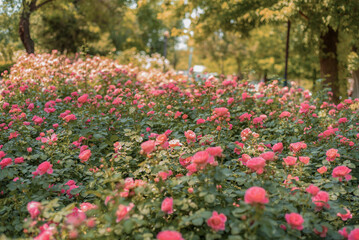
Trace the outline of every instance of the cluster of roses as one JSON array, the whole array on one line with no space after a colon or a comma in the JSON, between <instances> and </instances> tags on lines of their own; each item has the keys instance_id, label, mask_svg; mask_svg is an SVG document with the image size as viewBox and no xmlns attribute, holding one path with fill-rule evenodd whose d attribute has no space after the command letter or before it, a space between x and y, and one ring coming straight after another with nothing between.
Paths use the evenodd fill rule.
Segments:
<instances>
[{"instance_id":1,"label":"cluster of roses","mask_svg":"<svg viewBox=\"0 0 359 240\"><path fill-rule=\"evenodd\" d=\"M205 169L205 168L208 164L213 166L217 166L219 164L218 163L215 159L215 157L219 157L222 156L223 149L220 147L210 147L203 151L200 151L193 155L192 157L188 158L184 161L180 159L180 162L188 171L187 175L189 176L198 171L201 170Z\"/></svg>"},{"instance_id":2,"label":"cluster of roses","mask_svg":"<svg viewBox=\"0 0 359 240\"><path fill-rule=\"evenodd\" d=\"M246 190L244 198L244 202L251 205L255 207L263 208L265 203L266 205L269 201L266 190L260 187L255 186ZM214 211L209 219L207 219L207 225L215 231L225 230L225 224L228 218L222 213L220 214L216 211ZM284 217L289 227L300 231L304 229L304 219L301 214L293 212L291 213L287 213ZM313 195L313 200L317 206L325 206L327 201L325 192L321 191L313 185L309 186L306 190ZM183 239L181 233L174 231L167 230L161 232L157 235L157 239L162 240L166 240L170 239L179 240ZM169 214L173 213L173 198L165 198L162 203L161 210L166 213ZM350 232L350 234L346 233L346 228L344 228L338 232L344 237L350 240L356 240L359 236L359 229L355 229ZM350 210L346 209L347 213L345 214L337 213L344 221L352 217ZM327 228L324 226L322 226L323 230L320 232L316 229L312 230L321 237L325 237ZM284 225L281 225L281 228L286 229L288 228Z\"/></svg>"},{"instance_id":3,"label":"cluster of roses","mask_svg":"<svg viewBox=\"0 0 359 240\"><path fill-rule=\"evenodd\" d=\"M1 169L3 169L7 166L11 165L14 162L16 164L20 164L24 162L24 158L22 157L18 157L14 159L14 161L13 160L12 158L5 158L5 157L7 154L3 151L0 151L0 164ZM3 145L0 145L0 150L2 150L1 149Z\"/></svg>"},{"instance_id":4,"label":"cluster of roses","mask_svg":"<svg viewBox=\"0 0 359 240\"><path fill-rule=\"evenodd\" d=\"M96 219L92 217L87 219L86 212L92 209L96 209L97 207L96 205L86 202L80 204L80 208L73 208L71 213L66 216L65 220L66 224L65 227L69 234L68 235L70 239L76 239L78 236L78 229L80 226L85 224L87 227L92 228L96 226ZM56 227L55 227L58 223L51 221L46 223L39 227L40 232L39 235L34 238L36 240L42 240L53 239L53 237L57 232ZM27 209L29 213L32 220L31 225L36 225L39 220L41 220L40 215L43 208L42 203L33 201L27 204ZM66 229L62 229L63 231Z\"/></svg>"},{"instance_id":5,"label":"cluster of roses","mask_svg":"<svg viewBox=\"0 0 359 240\"><path fill-rule=\"evenodd\" d=\"M157 135L159 134L151 133L151 135L149 137L150 139L153 138L156 140L149 140L141 144L141 153L146 154L149 156L150 156L150 154L156 150L156 145L157 147L157 148L166 149L170 146L168 139L168 137L171 133L172 132L171 130L167 130L165 133L161 134ZM175 142L172 142L172 146L174 145L178 145L176 140Z\"/></svg>"}]
</instances>

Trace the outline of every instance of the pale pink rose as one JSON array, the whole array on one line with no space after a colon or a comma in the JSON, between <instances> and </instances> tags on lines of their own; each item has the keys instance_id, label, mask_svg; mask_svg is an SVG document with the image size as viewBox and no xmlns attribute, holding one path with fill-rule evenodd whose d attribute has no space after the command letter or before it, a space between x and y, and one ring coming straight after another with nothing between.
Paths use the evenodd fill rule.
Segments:
<instances>
[{"instance_id":1,"label":"pale pink rose","mask_svg":"<svg viewBox=\"0 0 359 240\"><path fill-rule=\"evenodd\" d=\"M260 187L255 186L246 190L244 198L245 202L245 203L253 205L258 204L265 204L269 202L269 198L268 200L266 190Z\"/></svg>"},{"instance_id":2,"label":"pale pink rose","mask_svg":"<svg viewBox=\"0 0 359 240\"><path fill-rule=\"evenodd\" d=\"M149 140L141 144L142 151L147 154L148 154L152 153L155 149L156 145L156 142L153 140Z\"/></svg>"},{"instance_id":3,"label":"pale pink rose","mask_svg":"<svg viewBox=\"0 0 359 240\"><path fill-rule=\"evenodd\" d=\"M118 206L118 210L116 211L116 215L117 217L116 222L119 222L124 219L128 218L128 214L130 211L134 206L134 204L132 203L130 203L129 206L126 206L121 204Z\"/></svg>"},{"instance_id":4,"label":"pale pink rose","mask_svg":"<svg viewBox=\"0 0 359 240\"><path fill-rule=\"evenodd\" d=\"M41 203L39 202L32 201L27 204L27 209L30 214L32 219L34 219L41 213L40 208L41 210Z\"/></svg>"}]
</instances>

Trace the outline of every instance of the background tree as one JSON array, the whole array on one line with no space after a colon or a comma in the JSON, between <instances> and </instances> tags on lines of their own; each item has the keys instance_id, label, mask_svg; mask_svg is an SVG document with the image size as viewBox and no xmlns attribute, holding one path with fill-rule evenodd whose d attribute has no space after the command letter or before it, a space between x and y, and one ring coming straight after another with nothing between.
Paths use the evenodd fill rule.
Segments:
<instances>
[{"instance_id":1,"label":"background tree","mask_svg":"<svg viewBox=\"0 0 359 240\"><path fill-rule=\"evenodd\" d=\"M340 66L338 54L338 46L341 32L352 35L355 30L352 26L356 26L359 19L359 2L354 0L346 1L327 0L318 2L318 1L297 0L291 1L274 0L262 1L225 1L195 0L188 4L190 11L201 9L203 13L196 17L197 23L201 25L208 33L212 32L219 28L223 28L229 31L238 32L245 34L262 24L269 23L278 23L290 21L294 24L298 24L305 25L305 29L318 38L318 52L321 76L327 80L325 82L331 85L334 96L334 100L338 101L339 95L345 95L345 91L340 91L340 83L339 79L340 71ZM345 85L341 88L345 89Z\"/></svg>"},{"instance_id":2,"label":"background tree","mask_svg":"<svg viewBox=\"0 0 359 240\"><path fill-rule=\"evenodd\" d=\"M13 57L16 50L21 47L21 43L18 37L18 18L15 4L5 3L0 6L0 62L10 63L14 61Z\"/></svg>"}]
</instances>

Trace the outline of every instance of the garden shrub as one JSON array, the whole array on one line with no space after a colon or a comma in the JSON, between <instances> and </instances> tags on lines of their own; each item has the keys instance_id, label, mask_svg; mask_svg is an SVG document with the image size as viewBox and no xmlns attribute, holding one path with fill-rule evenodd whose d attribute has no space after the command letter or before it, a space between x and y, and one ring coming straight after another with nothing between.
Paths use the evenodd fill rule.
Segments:
<instances>
[{"instance_id":1,"label":"garden shrub","mask_svg":"<svg viewBox=\"0 0 359 240\"><path fill-rule=\"evenodd\" d=\"M315 95L294 86L281 88L276 80L267 85L261 83L255 86L243 80L229 79L221 80L211 77L194 81L186 76L154 69L143 71L100 57L69 59L54 52L49 54L22 56L12 68L11 74L4 74L1 82L0 149L0 232L9 237L33 237L37 239L272 239L359 239L359 207L358 169L359 161L359 99L346 99L337 105L331 103L328 88Z\"/></svg>"}]
</instances>

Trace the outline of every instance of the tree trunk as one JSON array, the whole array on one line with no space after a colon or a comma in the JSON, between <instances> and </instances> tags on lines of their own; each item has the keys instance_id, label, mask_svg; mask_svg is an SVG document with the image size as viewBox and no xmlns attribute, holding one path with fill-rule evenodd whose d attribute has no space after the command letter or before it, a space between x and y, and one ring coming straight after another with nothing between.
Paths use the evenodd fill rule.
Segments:
<instances>
[{"instance_id":1,"label":"tree trunk","mask_svg":"<svg viewBox=\"0 0 359 240\"><path fill-rule=\"evenodd\" d=\"M241 66L241 62L240 58L236 58L237 68L237 74L238 80L241 80L242 78Z\"/></svg>"},{"instance_id":2,"label":"tree trunk","mask_svg":"<svg viewBox=\"0 0 359 240\"><path fill-rule=\"evenodd\" d=\"M358 69L354 71L352 71L352 74L354 82L352 94L351 96L353 99L358 98L359 98L359 69Z\"/></svg>"},{"instance_id":3,"label":"tree trunk","mask_svg":"<svg viewBox=\"0 0 359 240\"><path fill-rule=\"evenodd\" d=\"M290 35L291 21L288 20L287 23L287 32L286 41L285 58L285 64L284 81L284 86L285 86L289 85L287 83L288 77L287 79L288 75L288 68L289 52L289 47Z\"/></svg>"},{"instance_id":4,"label":"tree trunk","mask_svg":"<svg viewBox=\"0 0 359 240\"><path fill-rule=\"evenodd\" d=\"M263 80L266 84L268 81L268 79L267 74L268 74L266 69L264 72Z\"/></svg>"},{"instance_id":5,"label":"tree trunk","mask_svg":"<svg viewBox=\"0 0 359 240\"><path fill-rule=\"evenodd\" d=\"M34 53L34 43L30 35L30 16L31 12L29 11L23 10L20 17L19 30L19 32L20 38L28 54Z\"/></svg>"},{"instance_id":6,"label":"tree trunk","mask_svg":"<svg viewBox=\"0 0 359 240\"><path fill-rule=\"evenodd\" d=\"M329 84L332 90L333 94L333 101L337 103L339 100L339 84L338 63L337 52L338 34L338 30L334 30L333 28L329 26L328 31L320 36L320 56L319 54L320 62L320 67L321 77L325 79L325 83Z\"/></svg>"},{"instance_id":7,"label":"tree trunk","mask_svg":"<svg viewBox=\"0 0 359 240\"><path fill-rule=\"evenodd\" d=\"M224 60L222 56L221 58L221 74L225 75L223 74L225 74L224 71Z\"/></svg>"}]
</instances>

